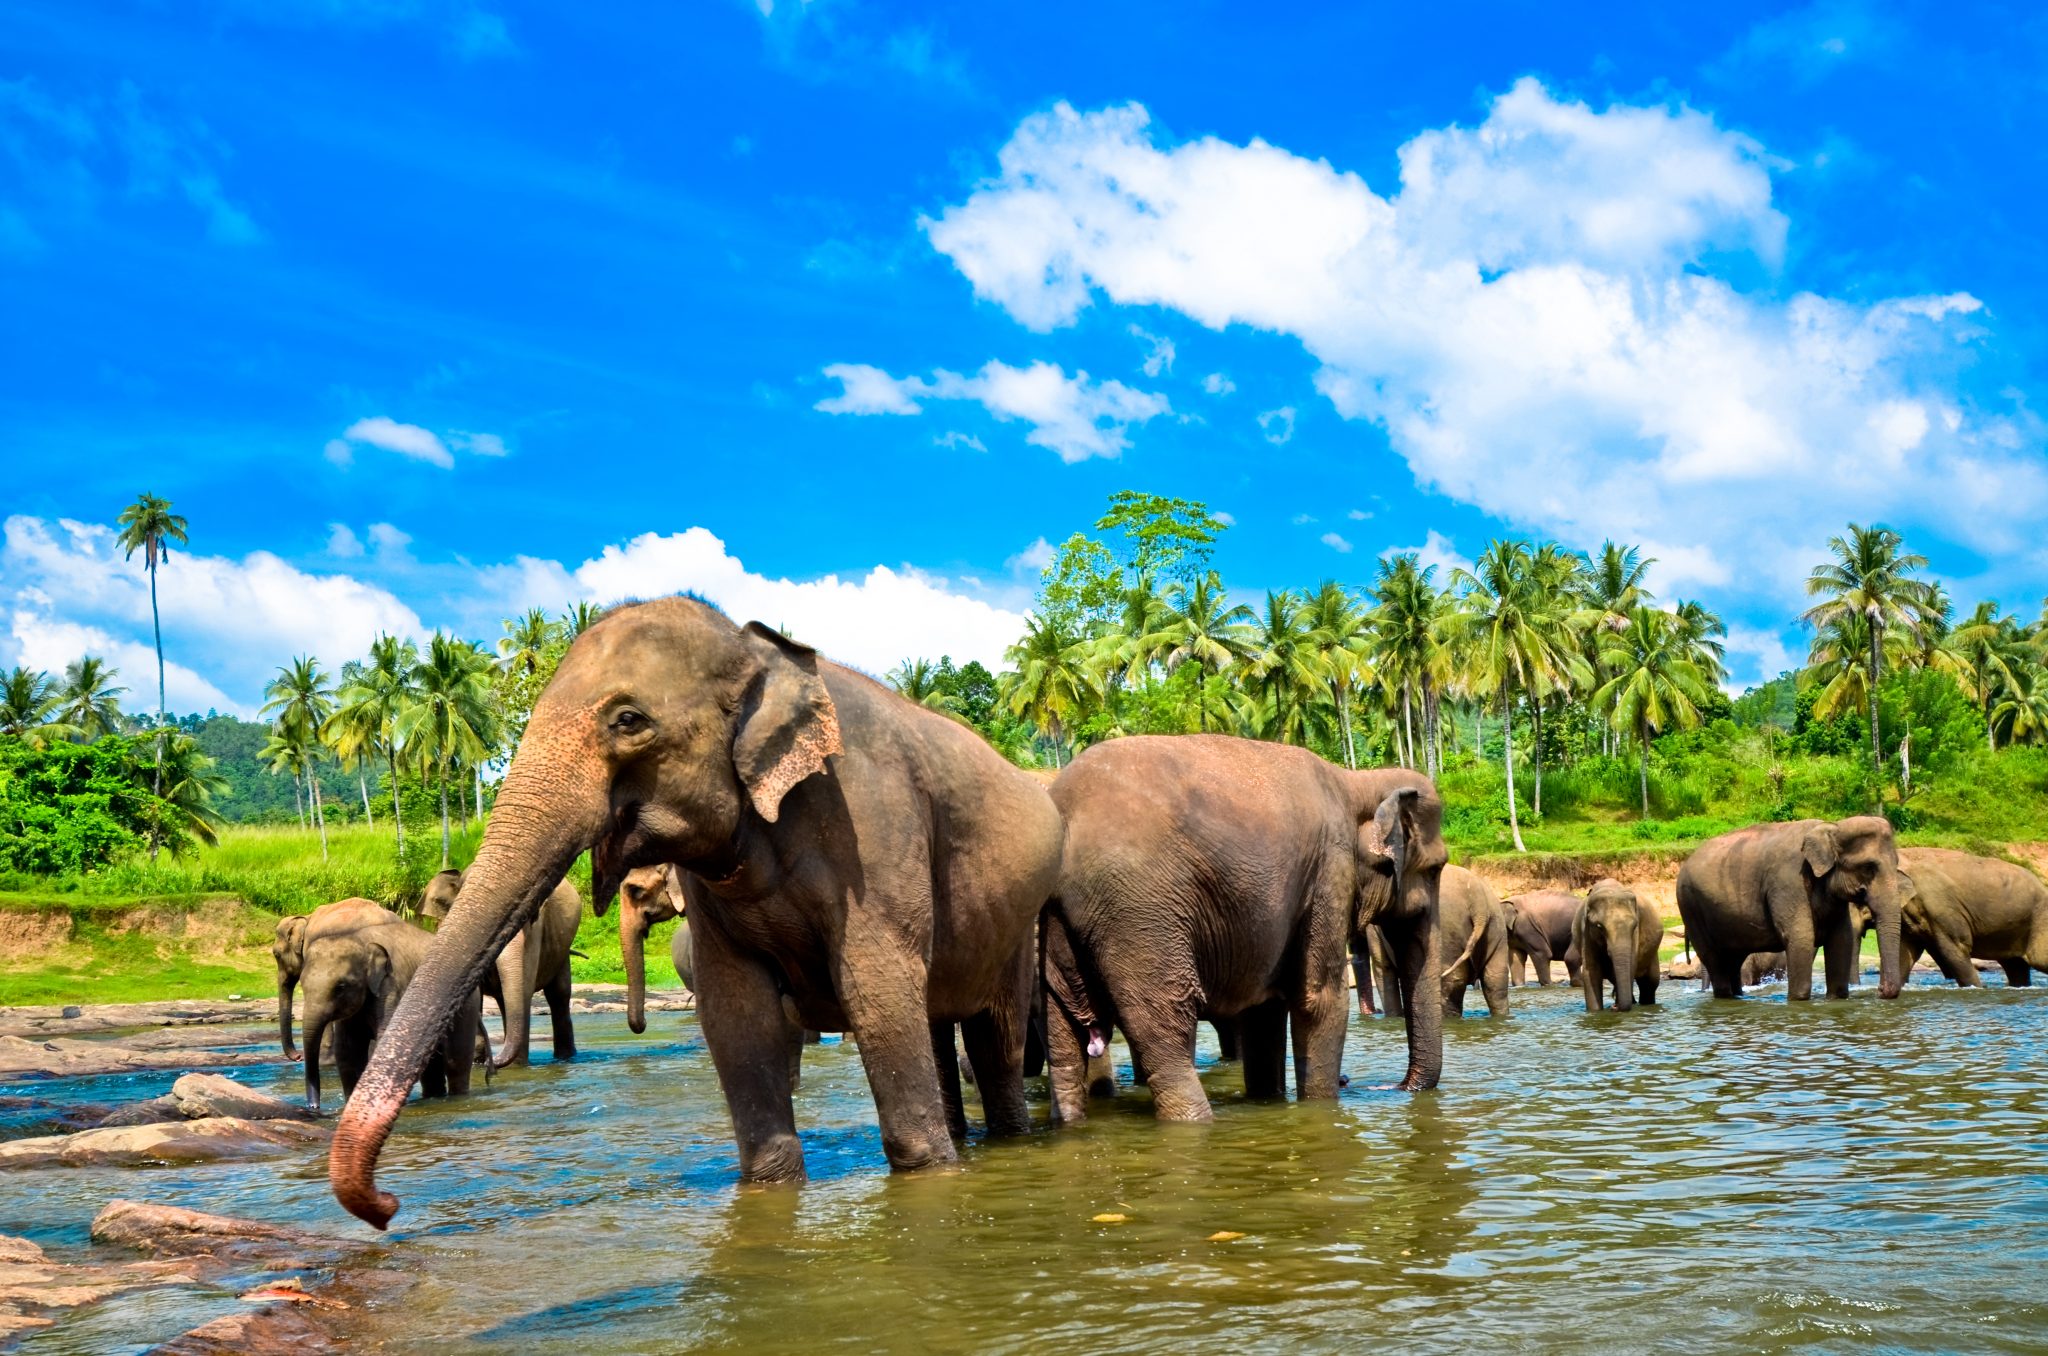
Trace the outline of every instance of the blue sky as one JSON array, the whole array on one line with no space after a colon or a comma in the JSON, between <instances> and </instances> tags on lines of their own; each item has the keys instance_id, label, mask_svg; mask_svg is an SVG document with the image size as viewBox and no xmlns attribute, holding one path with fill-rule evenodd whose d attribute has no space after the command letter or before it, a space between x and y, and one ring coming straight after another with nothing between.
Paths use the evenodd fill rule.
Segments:
<instances>
[{"instance_id":1,"label":"blue sky","mask_svg":"<svg viewBox=\"0 0 2048 1356\"><path fill-rule=\"evenodd\" d=\"M528 7L462 0L238 0L49 6L0 3L0 456L8 471L0 575L0 662L56 667L84 650L111 654L138 695L146 688L147 595L105 536L118 509L144 488L173 498L195 535L163 576L174 707L251 709L268 674L293 652L348 658L378 630L452 626L482 639L518 607L693 587L875 670L913 653L996 658L1028 602L1033 562L1125 486L1204 499L1236 520L1216 561L1240 591L1369 579L1378 553L1404 546L1448 565L1501 533L1646 542L1663 595L1705 598L1731 618L1736 678L1768 677L1804 648L1793 618L1804 570L1849 519L1901 527L1965 604L1990 595L2031 617L2048 587L2041 401L2048 350L2048 266L2041 251L2048 18L2020 6L1583 8L1298 7L1277 15L1209 4L911 8L846 0Z\"/></svg>"}]
</instances>

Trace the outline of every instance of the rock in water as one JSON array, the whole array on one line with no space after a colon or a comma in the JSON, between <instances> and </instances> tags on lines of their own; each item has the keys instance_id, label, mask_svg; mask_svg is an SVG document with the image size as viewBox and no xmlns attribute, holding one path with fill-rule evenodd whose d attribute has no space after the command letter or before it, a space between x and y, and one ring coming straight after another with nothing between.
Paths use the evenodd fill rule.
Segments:
<instances>
[{"instance_id":1,"label":"rock in water","mask_svg":"<svg viewBox=\"0 0 2048 1356\"><path fill-rule=\"evenodd\" d=\"M254 1312L229 1314L209 1322L163 1344L150 1348L146 1356L305 1356L342 1349L323 1329L290 1306L271 1306Z\"/></svg>"},{"instance_id":2,"label":"rock in water","mask_svg":"<svg viewBox=\"0 0 2048 1356\"><path fill-rule=\"evenodd\" d=\"M227 1076L205 1073L191 1073L178 1078L170 1094L185 1118L232 1117L248 1120L311 1119L311 1115L301 1103L288 1101L246 1086Z\"/></svg>"},{"instance_id":3,"label":"rock in water","mask_svg":"<svg viewBox=\"0 0 2048 1356\"><path fill-rule=\"evenodd\" d=\"M309 1265L311 1260L354 1250L359 1244L268 1223L116 1198L103 1208L91 1223L93 1241L159 1254L253 1254L284 1265Z\"/></svg>"},{"instance_id":4,"label":"rock in water","mask_svg":"<svg viewBox=\"0 0 2048 1356\"><path fill-rule=\"evenodd\" d=\"M104 1129L161 1123L187 1119L183 1109L176 1096L167 1095L121 1108L104 1117L91 1128Z\"/></svg>"},{"instance_id":5,"label":"rock in water","mask_svg":"<svg viewBox=\"0 0 2048 1356\"><path fill-rule=\"evenodd\" d=\"M298 1120L249 1120L221 1117L207 1119L89 1130L70 1135L35 1138L0 1143L0 1169L59 1166L140 1166L256 1157L292 1152L327 1139L328 1129Z\"/></svg>"}]
</instances>

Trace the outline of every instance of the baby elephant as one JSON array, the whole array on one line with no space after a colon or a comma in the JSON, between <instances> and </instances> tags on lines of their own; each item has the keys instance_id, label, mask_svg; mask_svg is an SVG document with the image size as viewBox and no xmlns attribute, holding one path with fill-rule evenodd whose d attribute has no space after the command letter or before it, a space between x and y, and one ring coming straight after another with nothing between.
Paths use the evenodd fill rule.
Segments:
<instances>
[{"instance_id":1,"label":"baby elephant","mask_svg":"<svg viewBox=\"0 0 2048 1356\"><path fill-rule=\"evenodd\" d=\"M1659 954L1665 929L1656 910L1623 884L1605 878L1594 886L1574 917L1571 943L1580 956L1579 976L1588 1012L1603 1010L1603 984L1612 983L1616 1011L1628 1011L1632 1006L1631 979L1642 1003L1654 1004L1660 975Z\"/></svg>"},{"instance_id":2,"label":"baby elephant","mask_svg":"<svg viewBox=\"0 0 2048 1356\"><path fill-rule=\"evenodd\" d=\"M1786 952L1781 951L1752 953L1744 960L1740 975L1740 983L1743 988L1753 988L1770 981L1785 979L1787 964Z\"/></svg>"},{"instance_id":3,"label":"baby elephant","mask_svg":"<svg viewBox=\"0 0 2048 1356\"><path fill-rule=\"evenodd\" d=\"M352 929L309 932L303 944L300 981L305 997L305 1082L308 1108L317 1114L321 1110L320 1051L323 1034L332 1028L344 1099L350 1095L367 1064L373 1044L423 962L433 935L394 916L387 921L368 920ZM481 993L473 988L462 1001L421 1077L423 1096L434 1097L467 1094L481 1030Z\"/></svg>"}]
</instances>

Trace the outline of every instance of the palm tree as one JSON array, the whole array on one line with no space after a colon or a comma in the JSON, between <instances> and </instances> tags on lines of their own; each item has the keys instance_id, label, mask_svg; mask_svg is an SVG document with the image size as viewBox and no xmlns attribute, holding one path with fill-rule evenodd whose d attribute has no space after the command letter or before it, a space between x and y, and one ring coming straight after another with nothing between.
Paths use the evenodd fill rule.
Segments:
<instances>
[{"instance_id":1,"label":"palm tree","mask_svg":"<svg viewBox=\"0 0 2048 1356\"><path fill-rule=\"evenodd\" d=\"M1646 586L1648 570L1657 560L1643 557L1639 547L1620 545L1609 538L1590 558L1580 577L1586 614L1582 619L1588 661L1592 665L1594 684L1603 684L1609 676L1601 670L1599 656L1602 633L1625 630L1635 607L1655 602L1655 596ZM1601 732L1603 755L1609 752L1614 733L1611 723L1603 720Z\"/></svg>"},{"instance_id":2,"label":"palm tree","mask_svg":"<svg viewBox=\"0 0 2048 1356\"><path fill-rule=\"evenodd\" d=\"M1901 534L1882 525L1865 528L1851 522L1846 536L1832 536L1828 545L1835 559L1816 567L1807 581L1808 595L1826 599L1803 614L1803 620L1816 629L1834 624L1851 611L1864 617L1867 643L1866 706L1870 725L1874 786L1882 787L1882 742L1877 697L1886 638L1895 628L1915 637L1934 611L1934 601L1926 583L1911 576L1928 564L1923 556L1903 551ZM1880 790L1877 810L1882 810Z\"/></svg>"},{"instance_id":3,"label":"palm tree","mask_svg":"<svg viewBox=\"0 0 2048 1356\"><path fill-rule=\"evenodd\" d=\"M1356 743L1351 712L1352 691L1374 680L1375 672L1367 653L1372 637L1369 614L1338 581L1326 579L1306 601L1319 662L1334 707L1343 743L1347 768L1357 768Z\"/></svg>"},{"instance_id":4,"label":"palm tree","mask_svg":"<svg viewBox=\"0 0 2048 1356\"><path fill-rule=\"evenodd\" d=\"M1259 687L1267 705L1268 735L1280 742L1307 745L1310 733L1310 712L1325 678L1311 609L1289 591L1267 592L1263 616L1255 624L1245 664L1246 675Z\"/></svg>"},{"instance_id":5,"label":"palm tree","mask_svg":"<svg viewBox=\"0 0 2048 1356\"><path fill-rule=\"evenodd\" d=\"M333 709L319 731L321 740L334 751L344 770L356 772L367 825L374 829L374 813L366 778L366 768L370 760L381 748L382 723L366 704L351 700L349 695L361 686L365 669L362 661L350 660L341 665Z\"/></svg>"},{"instance_id":6,"label":"palm tree","mask_svg":"<svg viewBox=\"0 0 2048 1356\"><path fill-rule=\"evenodd\" d=\"M1994 719L2007 730L2008 740L2013 743L2040 742L2048 738L2048 674L2039 665L2028 665L2015 671L2013 683L2005 689L1994 711Z\"/></svg>"},{"instance_id":7,"label":"palm tree","mask_svg":"<svg viewBox=\"0 0 2048 1356\"><path fill-rule=\"evenodd\" d=\"M1160 653L1169 673L1193 661L1204 681L1198 704L1198 720L1203 731L1208 729L1207 678L1216 676L1248 654L1251 646L1246 630L1253 614L1244 604L1228 605L1219 573L1212 569L1196 580L1170 585L1159 630L1143 643Z\"/></svg>"},{"instance_id":8,"label":"palm tree","mask_svg":"<svg viewBox=\"0 0 2048 1356\"><path fill-rule=\"evenodd\" d=\"M171 502L146 492L120 514L116 524L120 530L116 541L130 560L137 549L143 550L150 581L153 626L159 679L159 702L156 722L159 732L165 724L165 668L156 576L159 563L169 559L169 543L188 544L186 518L170 513ZM163 738L160 732L155 741L155 756L158 769L154 779L153 794L162 796ZM157 858L157 840L153 829L150 844L151 862Z\"/></svg>"},{"instance_id":9,"label":"palm tree","mask_svg":"<svg viewBox=\"0 0 2048 1356\"><path fill-rule=\"evenodd\" d=\"M1986 730L1988 748L1997 751L1996 725L1991 714L2000 692L2017 687L2016 672L2027 660L2024 634L2015 618L2001 615L1997 601L1979 602L1968 618L1953 628L1947 639L1947 647L1959 662L1963 689L1979 704Z\"/></svg>"},{"instance_id":10,"label":"palm tree","mask_svg":"<svg viewBox=\"0 0 2048 1356\"><path fill-rule=\"evenodd\" d=\"M546 652L556 638L557 624L549 619L542 609L534 608L516 618L507 619L502 623L506 635L498 641L499 664L503 671L512 674L533 674L539 671L546 661Z\"/></svg>"},{"instance_id":11,"label":"palm tree","mask_svg":"<svg viewBox=\"0 0 2048 1356\"><path fill-rule=\"evenodd\" d=\"M267 688L263 714L272 718L277 729L298 746L309 785L313 820L321 838L323 861L329 856L317 762L324 747L321 734L334 710L334 692L317 659L311 656L298 656L280 670Z\"/></svg>"},{"instance_id":12,"label":"palm tree","mask_svg":"<svg viewBox=\"0 0 2048 1356\"><path fill-rule=\"evenodd\" d=\"M1612 675L1592 696L1595 707L1612 709L1616 720L1635 731L1639 744L1639 778L1643 819L1650 818L1647 769L1651 736L1670 730L1699 724L1698 703L1704 699L1708 682L1694 656L1689 632L1673 614L1640 604L1631 610L1627 627L1620 632L1604 631L1600 655L1604 669Z\"/></svg>"},{"instance_id":13,"label":"palm tree","mask_svg":"<svg viewBox=\"0 0 2048 1356\"><path fill-rule=\"evenodd\" d=\"M1002 676L1001 698L1016 715L1030 720L1051 743L1056 768L1061 765L1061 744L1065 733L1079 718L1096 694L1087 655L1089 642L1067 630L1057 618L1043 618L1027 614L1025 635L1006 652L1005 659L1012 669Z\"/></svg>"},{"instance_id":14,"label":"palm tree","mask_svg":"<svg viewBox=\"0 0 2048 1356\"><path fill-rule=\"evenodd\" d=\"M160 791L153 793L149 811L152 836L160 838L177 855L190 837L211 846L217 845L222 819L213 806L214 798L227 792L228 783L212 771L216 761L201 751L195 737L174 728L163 740L161 762L155 762L153 771L161 773Z\"/></svg>"},{"instance_id":15,"label":"palm tree","mask_svg":"<svg viewBox=\"0 0 2048 1356\"><path fill-rule=\"evenodd\" d=\"M1372 593L1376 603L1369 616L1377 672L1383 684L1399 691L1408 765L1415 766L1412 698L1418 692L1422 699L1424 743L1431 747L1424 759L1434 777L1438 771L1432 720L1446 659L1443 631L1447 600L1434 584L1435 566L1421 567L1415 553L1398 553L1380 560Z\"/></svg>"},{"instance_id":16,"label":"palm tree","mask_svg":"<svg viewBox=\"0 0 2048 1356\"><path fill-rule=\"evenodd\" d=\"M953 714L957 709L957 702L938 685L939 668L928 659L905 659L885 677L891 688L914 703L947 714Z\"/></svg>"},{"instance_id":17,"label":"palm tree","mask_svg":"<svg viewBox=\"0 0 2048 1356\"><path fill-rule=\"evenodd\" d=\"M1565 645L1569 639L1559 615L1561 600L1538 555L1526 542L1500 539L1491 542L1470 571L1458 570L1453 579L1464 591L1464 606L1457 623L1470 642L1468 680L1475 696L1499 696L1503 721L1504 753L1511 832L1517 851L1527 851L1519 830L1514 781L1512 722L1516 696L1527 696L1534 705L1564 682L1585 673L1585 663Z\"/></svg>"},{"instance_id":18,"label":"palm tree","mask_svg":"<svg viewBox=\"0 0 2048 1356\"><path fill-rule=\"evenodd\" d=\"M73 727L53 722L52 717L59 703L58 685L45 673L18 667L0 676L0 735L20 738L32 748L41 749L53 741L73 737L76 732Z\"/></svg>"},{"instance_id":19,"label":"palm tree","mask_svg":"<svg viewBox=\"0 0 2048 1356\"><path fill-rule=\"evenodd\" d=\"M272 773L291 775L294 792L295 813L302 828L307 827L301 781L307 765L307 741L299 734L273 726L257 756Z\"/></svg>"},{"instance_id":20,"label":"palm tree","mask_svg":"<svg viewBox=\"0 0 2048 1356\"><path fill-rule=\"evenodd\" d=\"M399 718L418 697L416 674L419 660L413 641L382 634L372 644L368 661L357 668L352 680L337 694L336 720L347 719L351 743L357 736L356 731L371 732L363 751L383 754L391 780L392 810L398 852L402 859L405 850L399 766L402 741L398 733Z\"/></svg>"},{"instance_id":21,"label":"palm tree","mask_svg":"<svg viewBox=\"0 0 2048 1356\"><path fill-rule=\"evenodd\" d=\"M569 606L562 619L562 624L571 641L580 636L605 615L606 610L603 606L584 601L578 601Z\"/></svg>"},{"instance_id":22,"label":"palm tree","mask_svg":"<svg viewBox=\"0 0 2048 1356\"><path fill-rule=\"evenodd\" d=\"M114 685L119 674L102 659L88 654L67 666L64 682L57 696L53 718L76 732L73 737L83 743L117 731L122 720L117 698L128 691L127 687Z\"/></svg>"},{"instance_id":23,"label":"palm tree","mask_svg":"<svg viewBox=\"0 0 2048 1356\"><path fill-rule=\"evenodd\" d=\"M450 829L448 786L452 768L477 765L488 759L498 732L487 675L492 661L473 644L436 632L414 673L418 695L401 713L396 725L401 743L420 750L422 758L439 771L443 869L449 865Z\"/></svg>"}]
</instances>

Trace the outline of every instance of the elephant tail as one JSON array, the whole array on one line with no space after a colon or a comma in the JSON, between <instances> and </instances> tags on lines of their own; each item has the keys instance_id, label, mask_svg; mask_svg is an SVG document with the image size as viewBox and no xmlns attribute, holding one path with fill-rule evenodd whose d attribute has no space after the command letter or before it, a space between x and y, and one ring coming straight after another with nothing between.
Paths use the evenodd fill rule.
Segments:
<instances>
[{"instance_id":1,"label":"elephant tail","mask_svg":"<svg viewBox=\"0 0 2048 1356\"><path fill-rule=\"evenodd\" d=\"M1461 953L1444 967L1440 974L1439 979L1450 976L1461 965L1469 961L1479 943L1485 935L1488 925L1488 916L1483 913L1477 913L1474 918L1472 930Z\"/></svg>"},{"instance_id":2,"label":"elephant tail","mask_svg":"<svg viewBox=\"0 0 2048 1356\"><path fill-rule=\"evenodd\" d=\"M1057 897L1042 910L1039 932L1040 972L1049 995L1066 1019L1083 1035L1088 1058L1100 1056L1107 1047L1112 1018L1097 998L1102 992L1100 981L1083 959L1083 950L1076 946Z\"/></svg>"}]
</instances>

